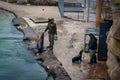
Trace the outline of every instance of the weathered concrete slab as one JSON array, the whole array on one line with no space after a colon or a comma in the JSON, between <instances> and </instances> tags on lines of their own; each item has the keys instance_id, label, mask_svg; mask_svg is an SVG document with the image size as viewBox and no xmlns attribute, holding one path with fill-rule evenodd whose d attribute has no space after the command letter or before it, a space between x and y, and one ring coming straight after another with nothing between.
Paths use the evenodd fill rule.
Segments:
<instances>
[{"instance_id":1,"label":"weathered concrete slab","mask_svg":"<svg viewBox=\"0 0 120 80\"><path fill-rule=\"evenodd\" d=\"M18 28L24 33L24 37L23 40L37 40L38 38L37 34L34 32L32 28L28 27L20 27L22 28Z\"/></svg>"},{"instance_id":2,"label":"weathered concrete slab","mask_svg":"<svg viewBox=\"0 0 120 80\"><path fill-rule=\"evenodd\" d=\"M30 18L30 20L31 20L35 23L47 23L48 21L49 20L45 18L41 18L40 17L36 18Z\"/></svg>"}]
</instances>

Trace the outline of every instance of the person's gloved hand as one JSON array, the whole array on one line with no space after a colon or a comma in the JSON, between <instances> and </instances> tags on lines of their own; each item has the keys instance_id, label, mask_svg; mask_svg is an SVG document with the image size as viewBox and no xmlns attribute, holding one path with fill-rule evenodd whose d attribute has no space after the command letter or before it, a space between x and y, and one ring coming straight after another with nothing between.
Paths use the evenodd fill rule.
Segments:
<instances>
[{"instance_id":1,"label":"person's gloved hand","mask_svg":"<svg viewBox=\"0 0 120 80\"><path fill-rule=\"evenodd\" d=\"M57 38L57 35L54 35L54 39L56 42Z\"/></svg>"},{"instance_id":2,"label":"person's gloved hand","mask_svg":"<svg viewBox=\"0 0 120 80\"><path fill-rule=\"evenodd\" d=\"M45 33L45 30L41 30L40 32Z\"/></svg>"}]
</instances>

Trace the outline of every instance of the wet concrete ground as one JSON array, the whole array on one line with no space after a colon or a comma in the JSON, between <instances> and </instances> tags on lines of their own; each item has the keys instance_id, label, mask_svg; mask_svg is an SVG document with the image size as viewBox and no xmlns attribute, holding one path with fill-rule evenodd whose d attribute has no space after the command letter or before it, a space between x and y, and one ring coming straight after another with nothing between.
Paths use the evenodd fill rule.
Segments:
<instances>
[{"instance_id":1,"label":"wet concrete ground","mask_svg":"<svg viewBox=\"0 0 120 80\"><path fill-rule=\"evenodd\" d=\"M82 58L83 62L81 64L80 62L76 63L72 63L72 58L77 55L78 55L79 51L80 51L80 47L83 46L84 42L84 34L85 28L92 27L94 27L94 23L87 23L83 22L71 21L68 20L63 22L58 25L58 41L55 42L54 51L54 53L58 59L59 59L61 63L62 61L63 66L66 70L72 79L73 80L79 80L96 79L105 80L102 78L105 78L107 73L106 72L107 66L106 68L105 62L100 62L99 60L97 64L90 65L86 63L89 61L89 53L83 53L83 57Z\"/></svg>"},{"instance_id":2,"label":"wet concrete ground","mask_svg":"<svg viewBox=\"0 0 120 80\"><path fill-rule=\"evenodd\" d=\"M85 28L90 27L95 27L95 23L86 23L74 21L69 20L61 18L57 7L51 7L49 8L44 6L40 7L34 6L23 6L10 4L0 1L0 7L14 12L21 17L28 17L41 16L46 18L47 17L53 16L58 20L62 20L56 22L58 26L58 39L55 43L53 52L54 52L55 55L62 64L65 69L68 73L72 79L73 80L96 80L94 79L101 80L105 80L101 78L105 78L107 74L107 68L105 62L100 62L100 60L97 64L89 65L87 63L89 60L89 54L87 53L83 53L83 58L82 56L83 62L81 63L72 63L72 58L78 54L80 50L80 46L83 45L84 41L84 32ZM45 29L46 25L40 25L40 27L36 26L32 28L36 31L36 33L40 34L43 29ZM48 36L46 32L45 35L45 46L48 46ZM53 10L57 13L54 13L50 12ZM45 9L43 12L43 8ZM79 14L75 14L75 16L77 15Z\"/></svg>"},{"instance_id":3,"label":"wet concrete ground","mask_svg":"<svg viewBox=\"0 0 120 80\"><path fill-rule=\"evenodd\" d=\"M73 80L106 80L107 72L107 70L106 63L102 61L97 61L97 63L92 65L87 64L89 61L89 53L83 53L82 60L84 61L80 63L81 62L72 63L72 58L77 55L78 55L79 51L81 50L80 47L84 45L84 37L85 29L89 27L94 27L95 23L91 22L88 23L84 22L77 21L73 21L66 19L60 21L56 21L57 25L58 39L55 43L54 47L53 52L58 59L62 64L62 65L68 73L72 79ZM46 25L46 23L44 26L38 27L34 27L34 28L38 34L41 30L39 29L44 29ZM48 40L48 36L46 32L45 34L45 43L44 41L45 45L43 46L48 46L49 44Z\"/></svg>"}]
</instances>

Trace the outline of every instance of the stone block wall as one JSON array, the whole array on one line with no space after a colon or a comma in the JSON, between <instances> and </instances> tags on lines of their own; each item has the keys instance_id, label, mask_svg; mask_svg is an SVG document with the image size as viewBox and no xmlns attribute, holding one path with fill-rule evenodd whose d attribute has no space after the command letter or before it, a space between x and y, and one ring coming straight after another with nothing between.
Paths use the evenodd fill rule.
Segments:
<instances>
[{"instance_id":1,"label":"stone block wall","mask_svg":"<svg viewBox=\"0 0 120 80\"><path fill-rule=\"evenodd\" d=\"M39 5L57 5L58 0L0 0L3 1L11 3L24 4Z\"/></svg>"}]
</instances>

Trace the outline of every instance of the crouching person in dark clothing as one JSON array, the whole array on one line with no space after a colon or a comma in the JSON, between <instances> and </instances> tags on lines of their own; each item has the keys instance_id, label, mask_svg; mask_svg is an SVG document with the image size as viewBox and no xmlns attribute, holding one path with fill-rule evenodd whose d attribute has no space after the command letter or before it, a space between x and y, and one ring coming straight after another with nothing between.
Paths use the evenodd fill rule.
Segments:
<instances>
[{"instance_id":1,"label":"crouching person in dark clothing","mask_svg":"<svg viewBox=\"0 0 120 80\"><path fill-rule=\"evenodd\" d=\"M48 30L49 43L49 46L47 48L53 49L54 44L54 40L57 40L57 28L55 23L54 22L54 18L48 18L48 24L45 30L45 32Z\"/></svg>"},{"instance_id":2,"label":"crouching person in dark clothing","mask_svg":"<svg viewBox=\"0 0 120 80\"><path fill-rule=\"evenodd\" d=\"M89 54L90 58L90 62L89 60L88 64L97 63L96 58L96 53L95 55L97 48L97 40L95 36L93 34L89 34L90 39L89 42L89 48L90 56Z\"/></svg>"}]
</instances>

